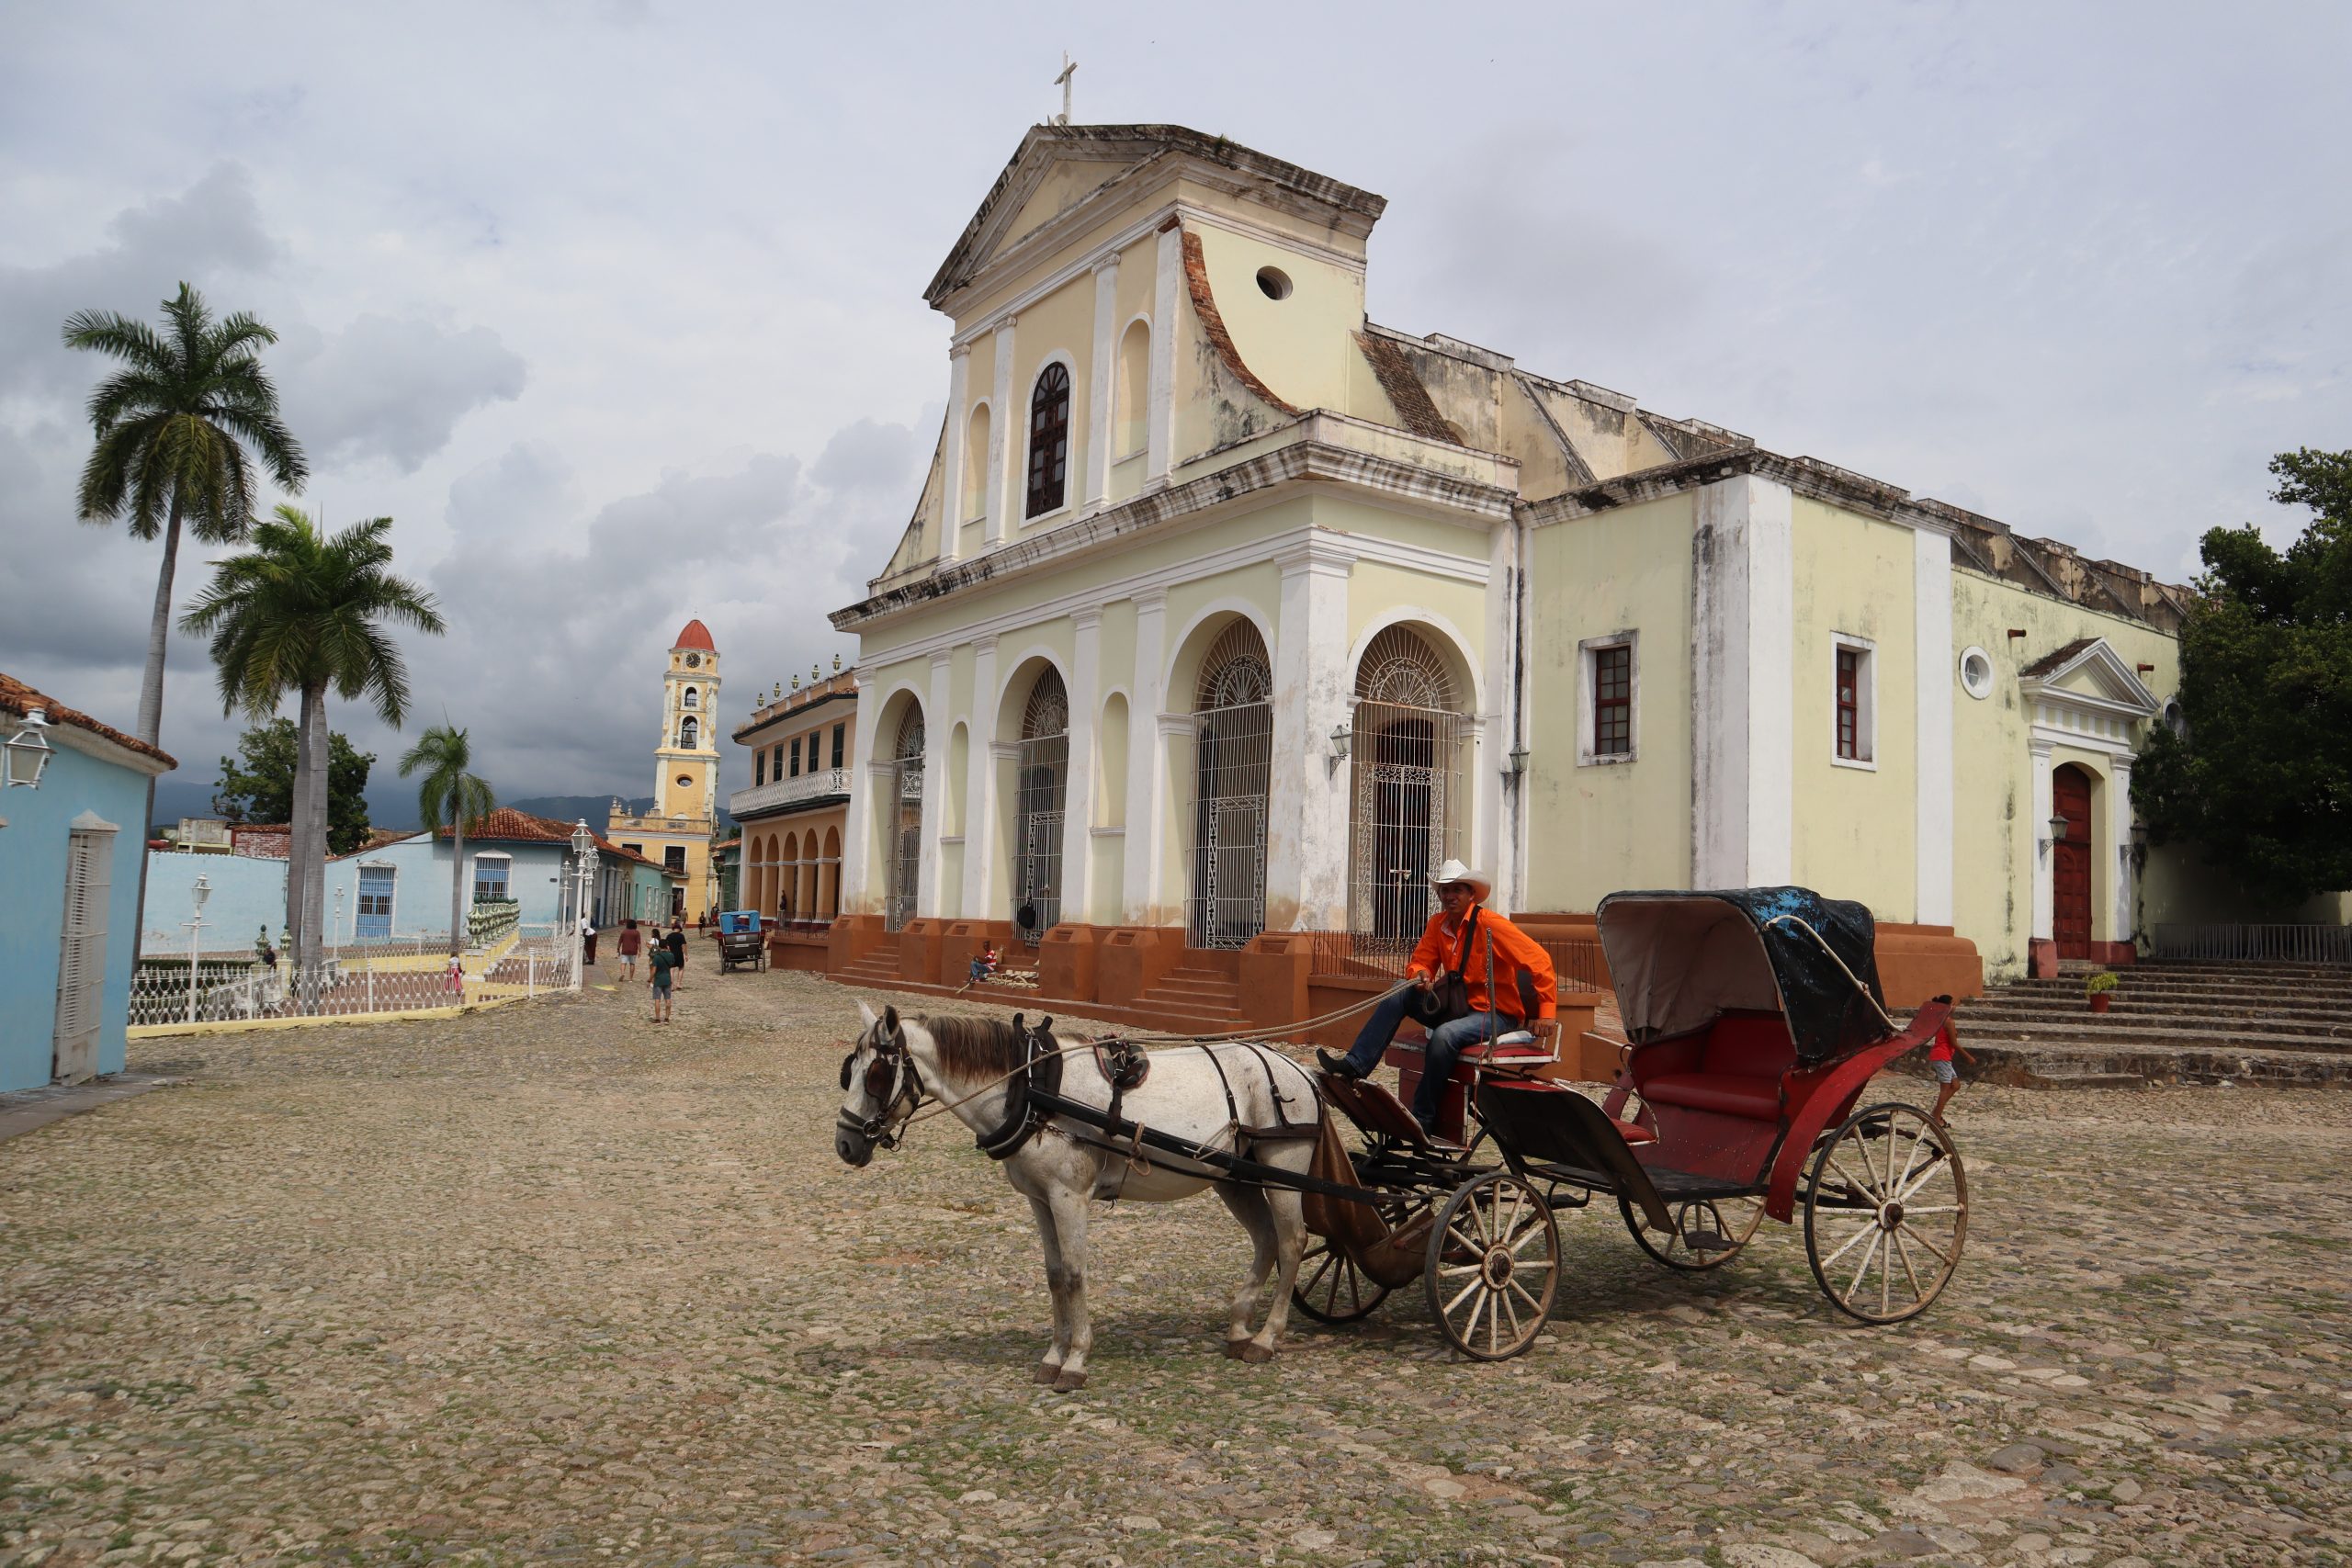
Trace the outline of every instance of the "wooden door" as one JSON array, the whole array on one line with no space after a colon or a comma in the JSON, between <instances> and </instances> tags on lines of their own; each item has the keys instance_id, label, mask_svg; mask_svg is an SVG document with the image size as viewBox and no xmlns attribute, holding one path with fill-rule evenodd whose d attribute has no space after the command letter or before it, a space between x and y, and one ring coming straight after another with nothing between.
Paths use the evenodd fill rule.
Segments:
<instances>
[{"instance_id":1,"label":"wooden door","mask_svg":"<svg viewBox=\"0 0 2352 1568\"><path fill-rule=\"evenodd\" d=\"M2053 932L2059 959L2087 959L2090 955L2092 908L2090 779L2083 770L2071 764L2059 767L2052 775L2053 816L2066 819L2066 835L2053 843Z\"/></svg>"}]
</instances>

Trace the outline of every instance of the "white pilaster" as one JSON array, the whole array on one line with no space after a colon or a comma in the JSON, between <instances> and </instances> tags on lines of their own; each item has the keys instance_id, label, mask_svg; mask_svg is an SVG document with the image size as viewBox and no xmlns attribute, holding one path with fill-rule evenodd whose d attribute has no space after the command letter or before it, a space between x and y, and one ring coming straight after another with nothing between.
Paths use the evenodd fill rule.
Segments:
<instances>
[{"instance_id":1,"label":"white pilaster","mask_svg":"<svg viewBox=\"0 0 2352 1568\"><path fill-rule=\"evenodd\" d=\"M1472 852L1465 858L1496 880L1491 907L1507 913L1521 908L1517 857L1505 840L1506 807L1504 770L1508 767L1511 693L1514 574L1517 524L1508 522L1490 530L1487 581L1485 590L1485 638L1480 662L1488 664L1484 706L1464 761L1470 809L1465 843ZM1465 708L1476 701L1476 690L1460 694Z\"/></svg>"},{"instance_id":2,"label":"white pilaster","mask_svg":"<svg viewBox=\"0 0 2352 1568\"><path fill-rule=\"evenodd\" d=\"M925 754L917 914L929 919L952 915L953 906L944 878L944 854L941 840L945 814L948 748L952 726L948 719L949 685L952 654L944 649L931 655L929 693L925 705Z\"/></svg>"},{"instance_id":3,"label":"white pilaster","mask_svg":"<svg viewBox=\"0 0 2352 1568\"><path fill-rule=\"evenodd\" d=\"M969 344L958 344L951 348L951 377L943 454L943 480L941 499L941 531L937 558L942 563L955 561L960 554L960 530L963 520L966 452L970 415L968 381Z\"/></svg>"},{"instance_id":4,"label":"white pilaster","mask_svg":"<svg viewBox=\"0 0 2352 1568\"><path fill-rule=\"evenodd\" d=\"M1947 536L1925 529L1914 532L1916 790L1916 922L1948 926L1953 922L1955 865L1953 855L1955 768L1953 731L1955 664L1952 633L1951 541Z\"/></svg>"},{"instance_id":5,"label":"white pilaster","mask_svg":"<svg viewBox=\"0 0 2352 1568\"><path fill-rule=\"evenodd\" d=\"M1060 866L1059 907L1064 919L1083 923L1090 908L1096 736L1100 686L1100 607L1090 607L1072 614L1074 632L1072 667L1066 692L1069 699L1068 765Z\"/></svg>"},{"instance_id":6,"label":"white pilaster","mask_svg":"<svg viewBox=\"0 0 2352 1568\"><path fill-rule=\"evenodd\" d=\"M1159 917L1165 807L1163 745L1158 718L1165 701L1162 680L1166 630L1166 592L1158 591L1136 597L1134 668L1129 713L1129 754L1122 920L1128 924L1153 924Z\"/></svg>"},{"instance_id":7,"label":"white pilaster","mask_svg":"<svg viewBox=\"0 0 2352 1568\"><path fill-rule=\"evenodd\" d=\"M869 764L867 788L851 790L844 824L840 907L844 914L880 914L882 884L873 868L875 828L872 809L876 788ZM876 754L875 737L879 723L879 705L860 681L860 698L856 705L854 758L869 761Z\"/></svg>"},{"instance_id":8,"label":"white pilaster","mask_svg":"<svg viewBox=\"0 0 2352 1568\"><path fill-rule=\"evenodd\" d=\"M1787 487L1748 474L1704 486L1698 492L1693 541L1692 693L1693 781L1691 860L1693 886L1716 887L1782 884L1792 879L1794 792L1794 666L1792 493Z\"/></svg>"},{"instance_id":9,"label":"white pilaster","mask_svg":"<svg viewBox=\"0 0 2352 1568\"><path fill-rule=\"evenodd\" d=\"M968 745L963 894L959 917L969 919L996 918L993 870L1000 848L995 803L998 767L993 756L994 719L999 697L996 671L998 642L993 636L977 640Z\"/></svg>"},{"instance_id":10,"label":"white pilaster","mask_svg":"<svg viewBox=\"0 0 2352 1568\"><path fill-rule=\"evenodd\" d=\"M2109 757L2109 808L2107 814L2113 843L2115 873L2113 919L2107 940L2119 942L2132 941L2136 930L2132 826L2135 817L2130 795L2132 761L2119 756Z\"/></svg>"},{"instance_id":11,"label":"white pilaster","mask_svg":"<svg viewBox=\"0 0 2352 1568\"><path fill-rule=\"evenodd\" d=\"M1277 757L1270 774L1267 857L1267 923L1273 930L1342 930L1347 917L1348 764L1331 765L1329 735L1350 718L1346 626L1348 585L1355 556L1333 537L1318 535L1280 561L1281 581L1273 663L1272 728Z\"/></svg>"},{"instance_id":12,"label":"white pilaster","mask_svg":"<svg viewBox=\"0 0 2352 1568\"><path fill-rule=\"evenodd\" d=\"M2031 938L2047 940L2054 937L2054 872L2052 848L2049 824L2053 813L2052 742L2036 739L2029 741L2032 765L2032 815L2030 827L2033 849Z\"/></svg>"},{"instance_id":13,"label":"white pilaster","mask_svg":"<svg viewBox=\"0 0 2352 1568\"><path fill-rule=\"evenodd\" d=\"M1117 330L1116 290L1120 256L1114 250L1094 264L1095 290L1092 367L1090 379L1086 446L1084 505L1090 509L1107 504L1113 441L1112 422Z\"/></svg>"},{"instance_id":14,"label":"white pilaster","mask_svg":"<svg viewBox=\"0 0 2352 1568\"><path fill-rule=\"evenodd\" d=\"M1148 370L1149 394L1147 436L1146 484L1156 485L1165 481L1172 462L1174 398L1174 345L1180 293L1183 290L1182 231L1171 227L1159 234L1156 253L1153 314Z\"/></svg>"},{"instance_id":15,"label":"white pilaster","mask_svg":"<svg viewBox=\"0 0 2352 1568\"><path fill-rule=\"evenodd\" d=\"M1013 364L1017 320L1009 314L996 325L994 339L995 367L990 429L989 478L985 536L989 545L1001 543L1012 534L1022 491L1019 471L1025 445L1026 408L1013 408Z\"/></svg>"}]
</instances>

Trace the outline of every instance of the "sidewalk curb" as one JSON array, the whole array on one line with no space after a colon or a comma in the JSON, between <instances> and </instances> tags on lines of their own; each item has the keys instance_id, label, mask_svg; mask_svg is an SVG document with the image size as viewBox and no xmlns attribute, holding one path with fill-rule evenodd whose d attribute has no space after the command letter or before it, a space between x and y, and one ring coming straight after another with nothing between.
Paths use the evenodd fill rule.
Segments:
<instances>
[{"instance_id":1,"label":"sidewalk curb","mask_svg":"<svg viewBox=\"0 0 2352 1568\"><path fill-rule=\"evenodd\" d=\"M138 1074L119 1074L72 1085L53 1085L28 1090L0 1094L0 1143L72 1116L85 1113L155 1089L181 1085L185 1079Z\"/></svg>"}]
</instances>

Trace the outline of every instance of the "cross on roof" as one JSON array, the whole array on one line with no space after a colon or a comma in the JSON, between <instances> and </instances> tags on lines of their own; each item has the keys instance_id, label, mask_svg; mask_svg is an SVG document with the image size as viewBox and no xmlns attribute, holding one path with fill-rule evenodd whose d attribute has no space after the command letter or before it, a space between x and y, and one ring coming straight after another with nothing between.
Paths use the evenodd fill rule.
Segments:
<instances>
[{"instance_id":1,"label":"cross on roof","mask_svg":"<svg viewBox=\"0 0 2352 1568\"><path fill-rule=\"evenodd\" d=\"M1070 124L1072 80L1077 64L1065 51L1063 54L1063 68L1054 82L1062 87L1062 110L1056 124L1066 126Z\"/></svg>"}]
</instances>

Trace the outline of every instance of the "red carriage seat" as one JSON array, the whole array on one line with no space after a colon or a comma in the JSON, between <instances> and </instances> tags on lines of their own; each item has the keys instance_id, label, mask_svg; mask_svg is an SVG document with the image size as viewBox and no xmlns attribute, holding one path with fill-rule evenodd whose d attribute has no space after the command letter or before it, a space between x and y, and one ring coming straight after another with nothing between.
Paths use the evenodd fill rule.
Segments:
<instances>
[{"instance_id":1,"label":"red carriage seat","mask_svg":"<svg viewBox=\"0 0 2352 1568\"><path fill-rule=\"evenodd\" d=\"M1671 1042L1672 1046L1697 1043L1696 1053L1678 1052L1669 1070L1648 1077L1640 1073L1640 1052L1635 1055L1638 1092L1651 1103L1776 1123L1782 1114L1781 1076L1795 1066L1793 1047L1784 1017L1775 1012L1728 1011L1717 1018L1702 1042Z\"/></svg>"}]
</instances>

